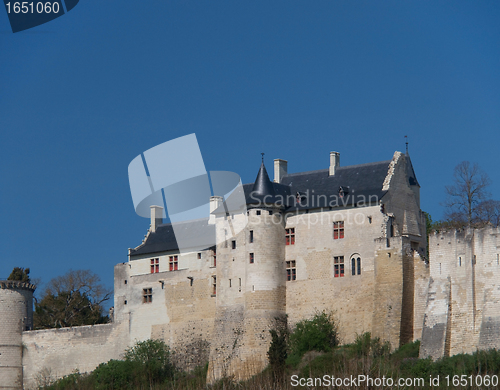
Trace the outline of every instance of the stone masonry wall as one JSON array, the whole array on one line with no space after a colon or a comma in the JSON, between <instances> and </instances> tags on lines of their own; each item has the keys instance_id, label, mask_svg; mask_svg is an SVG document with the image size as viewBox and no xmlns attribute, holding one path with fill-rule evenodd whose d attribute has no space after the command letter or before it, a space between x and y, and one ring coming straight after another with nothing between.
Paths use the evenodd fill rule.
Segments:
<instances>
[{"instance_id":1,"label":"stone masonry wall","mask_svg":"<svg viewBox=\"0 0 500 390\"><path fill-rule=\"evenodd\" d=\"M447 308L449 319L437 321L445 328L447 340L447 346L436 351L423 336L420 356L440 357L446 354L471 353L478 349L500 348L500 340L498 336L500 329L500 265L499 254L500 250L499 229L488 227L481 229L470 229L432 234L430 238L430 274L434 284L450 284L449 293L441 298L432 296L435 289L429 288L429 296L426 311L426 317L436 317ZM423 335L443 331L438 327L425 323ZM448 307L445 299L449 299Z\"/></svg>"}]
</instances>

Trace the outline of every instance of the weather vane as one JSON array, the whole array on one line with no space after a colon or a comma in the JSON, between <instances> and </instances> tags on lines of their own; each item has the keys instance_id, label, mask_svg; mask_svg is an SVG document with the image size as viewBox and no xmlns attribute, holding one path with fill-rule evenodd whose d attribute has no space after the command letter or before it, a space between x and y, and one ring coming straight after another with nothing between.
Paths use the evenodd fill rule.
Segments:
<instances>
[{"instance_id":1,"label":"weather vane","mask_svg":"<svg viewBox=\"0 0 500 390\"><path fill-rule=\"evenodd\" d=\"M264 162L264 154L266 153L261 153L262 157L262 162Z\"/></svg>"},{"instance_id":2,"label":"weather vane","mask_svg":"<svg viewBox=\"0 0 500 390\"><path fill-rule=\"evenodd\" d=\"M406 143L405 141L406 149L406 153L408 153L408 137L409 136L405 135L405 139Z\"/></svg>"}]
</instances>

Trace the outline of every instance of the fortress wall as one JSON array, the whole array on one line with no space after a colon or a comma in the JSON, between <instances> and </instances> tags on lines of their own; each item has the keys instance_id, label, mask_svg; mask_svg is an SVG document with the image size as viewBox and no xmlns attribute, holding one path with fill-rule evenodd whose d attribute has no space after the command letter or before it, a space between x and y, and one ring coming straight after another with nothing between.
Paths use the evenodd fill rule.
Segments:
<instances>
[{"instance_id":1,"label":"fortress wall","mask_svg":"<svg viewBox=\"0 0 500 390\"><path fill-rule=\"evenodd\" d=\"M433 234L430 238L430 276L437 282L442 282L449 278L451 284L449 310L450 319L447 337L449 338L449 354L471 353L479 349L499 348L500 344L498 340L498 334L500 330L500 266L498 258L500 243L498 239L499 229L489 227L481 229L468 229L461 231L453 231ZM428 303L426 311L431 315L437 315L436 308ZM423 350L430 348L423 338L422 342ZM436 358L442 355L434 354Z\"/></svg>"},{"instance_id":2,"label":"fortress wall","mask_svg":"<svg viewBox=\"0 0 500 390\"><path fill-rule=\"evenodd\" d=\"M113 323L109 324L53 329L24 332L22 336L24 347L23 363L24 369L24 385L27 390L37 388L37 379L47 378L56 379L72 373L76 370L82 373L92 371L101 363L114 359L120 359L124 351L128 346L128 323L124 322L119 324Z\"/></svg>"},{"instance_id":3,"label":"fortress wall","mask_svg":"<svg viewBox=\"0 0 500 390\"><path fill-rule=\"evenodd\" d=\"M130 344L151 338L164 340L177 355L176 360L177 364L185 369L190 369L208 359L208 343L211 337L215 312L215 297L211 297L212 277L215 273L215 267L210 266L210 261L202 258L203 267L137 275L130 275L133 271L133 264L126 263L116 265L115 270L115 316L118 320L130 322ZM145 302L144 289L151 289L152 296L150 301Z\"/></svg>"},{"instance_id":4,"label":"fortress wall","mask_svg":"<svg viewBox=\"0 0 500 390\"><path fill-rule=\"evenodd\" d=\"M402 316L403 288L403 258L402 254L403 240L401 237L393 237L389 239L381 239L377 240L378 249L376 253L375 264L375 302L373 312L373 326L372 335L385 341L389 341L393 349L399 347Z\"/></svg>"},{"instance_id":5,"label":"fortress wall","mask_svg":"<svg viewBox=\"0 0 500 390\"><path fill-rule=\"evenodd\" d=\"M286 261L296 261L297 280L286 282L286 310L289 317L289 322L292 326L298 321L311 317L318 311L332 312L339 326L339 335L343 343L354 342L356 335L373 331L373 316L375 300L375 245L374 238L384 235L384 217L378 206L354 207L338 210L288 216L286 228L295 227L295 245L286 245ZM344 256L344 277L334 277L334 260L335 256ZM344 221L344 239L333 239L333 225L334 221ZM361 274L351 275L351 257L361 257Z\"/></svg>"},{"instance_id":6,"label":"fortress wall","mask_svg":"<svg viewBox=\"0 0 500 390\"><path fill-rule=\"evenodd\" d=\"M414 252L414 301L413 305L414 309L413 336L413 340L420 340L422 335L423 325L428 293L430 268L428 262L424 261L417 252Z\"/></svg>"}]
</instances>

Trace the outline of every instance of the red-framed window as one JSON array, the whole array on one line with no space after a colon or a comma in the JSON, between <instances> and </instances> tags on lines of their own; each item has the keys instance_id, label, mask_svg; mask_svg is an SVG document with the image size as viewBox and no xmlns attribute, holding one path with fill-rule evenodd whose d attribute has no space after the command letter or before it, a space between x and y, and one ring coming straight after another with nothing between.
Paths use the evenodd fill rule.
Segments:
<instances>
[{"instance_id":1,"label":"red-framed window","mask_svg":"<svg viewBox=\"0 0 500 390\"><path fill-rule=\"evenodd\" d=\"M153 273L159 273L159 258L155 258L150 260L150 272Z\"/></svg>"},{"instance_id":2,"label":"red-framed window","mask_svg":"<svg viewBox=\"0 0 500 390\"><path fill-rule=\"evenodd\" d=\"M285 229L286 245L294 245L295 243L295 228L287 228L289 229Z\"/></svg>"},{"instance_id":3,"label":"red-framed window","mask_svg":"<svg viewBox=\"0 0 500 390\"><path fill-rule=\"evenodd\" d=\"M333 238L336 239L343 239L344 237L344 221L338 221L333 223Z\"/></svg>"},{"instance_id":4,"label":"red-framed window","mask_svg":"<svg viewBox=\"0 0 500 390\"><path fill-rule=\"evenodd\" d=\"M290 261L286 261L287 280L287 281L291 281L296 280L296 261L294 260Z\"/></svg>"},{"instance_id":5,"label":"red-framed window","mask_svg":"<svg viewBox=\"0 0 500 390\"><path fill-rule=\"evenodd\" d=\"M176 255L172 256L169 256L169 271L174 271L178 270L178 256Z\"/></svg>"},{"instance_id":6,"label":"red-framed window","mask_svg":"<svg viewBox=\"0 0 500 390\"><path fill-rule=\"evenodd\" d=\"M344 277L344 256L335 256L334 259L334 277Z\"/></svg>"}]
</instances>

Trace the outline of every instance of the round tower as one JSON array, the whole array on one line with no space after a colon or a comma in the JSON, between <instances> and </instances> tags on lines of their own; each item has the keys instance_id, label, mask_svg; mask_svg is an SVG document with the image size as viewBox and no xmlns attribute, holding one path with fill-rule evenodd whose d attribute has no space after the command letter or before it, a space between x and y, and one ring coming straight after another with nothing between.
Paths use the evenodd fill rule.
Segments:
<instances>
[{"instance_id":1,"label":"round tower","mask_svg":"<svg viewBox=\"0 0 500 390\"><path fill-rule=\"evenodd\" d=\"M252 241L247 247L249 254L246 266L245 295L245 312L244 327L247 333L247 341L241 355L250 370L249 374L253 375L260 371L268 364L267 353L271 339L269 330L274 327L276 318L284 316L286 312L286 277L285 254L285 223L283 209L283 200L277 197L274 189L274 185L269 178L263 162L253 187L250 201L247 205L248 209L248 223L246 229Z\"/></svg>"},{"instance_id":2,"label":"round tower","mask_svg":"<svg viewBox=\"0 0 500 390\"><path fill-rule=\"evenodd\" d=\"M207 381L211 383L225 376L233 376L237 380L244 380L262 371L268 364L267 353L271 339L270 330L273 326L277 317L284 316L286 312L285 223L283 213L283 200L276 195L275 186L269 179L263 162L251 191L246 193L247 215L245 219L246 226L237 235L231 235L231 229L227 227L228 220L232 225L241 224L237 217L233 219L222 212L216 219L220 225L216 232L226 238L217 245L216 312Z\"/></svg>"},{"instance_id":3,"label":"round tower","mask_svg":"<svg viewBox=\"0 0 500 390\"><path fill-rule=\"evenodd\" d=\"M31 330L33 326L33 295L35 288L33 284L17 281L4 280L0 282L0 388L5 389L23 389L23 374L22 357L23 353L22 332L26 330Z\"/></svg>"}]
</instances>

